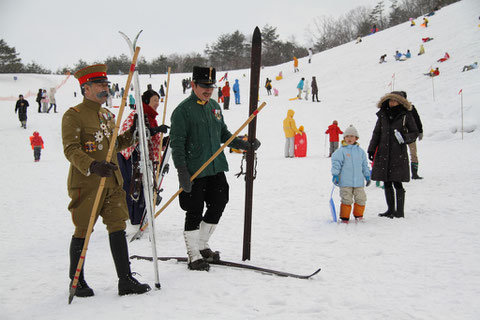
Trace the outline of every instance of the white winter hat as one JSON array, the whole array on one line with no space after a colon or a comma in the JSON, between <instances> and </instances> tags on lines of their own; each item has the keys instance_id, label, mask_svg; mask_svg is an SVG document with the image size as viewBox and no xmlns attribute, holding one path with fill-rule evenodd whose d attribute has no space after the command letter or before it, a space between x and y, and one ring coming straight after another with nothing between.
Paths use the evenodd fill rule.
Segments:
<instances>
[{"instance_id":1,"label":"white winter hat","mask_svg":"<svg viewBox=\"0 0 480 320\"><path fill-rule=\"evenodd\" d=\"M355 137L359 138L359 135L357 129L352 125L350 125L344 132L344 137L347 136L357 136Z\"/></svg>"}]
</instances>

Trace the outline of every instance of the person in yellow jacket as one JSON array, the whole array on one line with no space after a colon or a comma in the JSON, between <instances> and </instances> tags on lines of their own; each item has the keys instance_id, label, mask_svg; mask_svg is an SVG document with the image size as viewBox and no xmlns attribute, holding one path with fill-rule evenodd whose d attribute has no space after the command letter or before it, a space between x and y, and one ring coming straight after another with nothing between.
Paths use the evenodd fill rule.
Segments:
<instances>
[{"instance_id":1,"label":"person in yellow jacket","mask_svg":"<svg viewBox=\"0 0 480 320\"><path fill-rule=\"evenodd\" d=\"M301 132L296 126L295 119L294 121L293 117L295 113L292 109L289 109L287 113L287 117L283 120L283 127L285 134L286 139L285 143L285 147L284 154L286 158L293 158L294 156L294 143L295 135L298 134L302 134Z\"/></svg>"}]
</instances>

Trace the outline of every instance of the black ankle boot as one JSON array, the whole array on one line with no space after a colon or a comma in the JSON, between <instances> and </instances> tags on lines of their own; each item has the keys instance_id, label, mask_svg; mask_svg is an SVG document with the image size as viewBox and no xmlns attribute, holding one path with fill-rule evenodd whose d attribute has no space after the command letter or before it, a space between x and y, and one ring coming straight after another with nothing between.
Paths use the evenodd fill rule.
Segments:
<instances>
[{"instance_id":1,"label":"black ankle boot","mask_svg":"<svg viewBox=\"0 0 480 320\"><path fill-rule=\"evenodd\" d=\"M109 234L110 246L116 269L119 280L118 285L118 295L135 294L140 294L145 293L151 290L150 286L147 284L141 284L133 277L130 268L130 263L128 253L128 247L126 239L125 231L122 230Z\"/></svg>"},{"instance_id":2,"label":"black ankle boot","mask_svg":"<svg viewBox=\"0 0 480 320\"><path fill-rule=\"evenodd\" d=\"M396 189L396 196L397 204L397 208L394 214L394 217L397 218L404 218L404 212L405 194L405 190L403 189Z\"/></svg>"},{"instance_id":3,"label":"black ankle boot","mask_svg":"<svg viewBox=\"0 0 480 320\"><path fill-rule=\"evenodd\" d=\"M384 192L387 205L387 211L379 214L380 217L384 217L393 218L393 216L395 212L395 196L393 187L389 188L385 187Z\"/></svg>"},{"instance_id":4,"label":"black ankle boot","mask_svg":"<svg viewBox=\"0 0 480 320\"><path fill-rule=\"evenodd\" d=\"M82 250L84 245L85 239L72 237L70 248L69 253L70 251L70 263L69 276L71 280L69 288L71 288L76 271ZM80 297L89 297L94 295L94 291L89 287L84 278L84 268L82 267L77 283L76 291L75 292L75 296Z\"/></svg>"}]
</instances>

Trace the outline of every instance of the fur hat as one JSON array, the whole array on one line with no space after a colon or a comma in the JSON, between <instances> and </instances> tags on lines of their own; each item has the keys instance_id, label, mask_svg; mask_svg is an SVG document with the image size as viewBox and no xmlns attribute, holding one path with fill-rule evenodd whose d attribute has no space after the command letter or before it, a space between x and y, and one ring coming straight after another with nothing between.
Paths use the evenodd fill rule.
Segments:
<instances>
[{"instance_id":1,"label":"fur hat","mask_svg":"<svg viewBox=\"0 0 480 320\"><path fill-rule=\"evenodd\" d=\"M394 91L390 93L389 93L382 97L378 103L377 102L377 107L380 109L383 105L383 104L389 102L387 101L391 99L396 101L409 111L413 110L412 109L412 106L409 101L405 98L403 93L405 93L405 97L406 95L407 94L403 91Z\"/></svg>"},{"instance_id":2,"label":"fur hat","mask_svg":"<svg viewBox=\"0 0 480 320\"><path fill-rule=\"evenodd\" d=\"M357 129L352 125L350 125L344 132L344 137L349 136L354 136L358 138L359 138L359 135Z\"/></svg>"}]
</instances>

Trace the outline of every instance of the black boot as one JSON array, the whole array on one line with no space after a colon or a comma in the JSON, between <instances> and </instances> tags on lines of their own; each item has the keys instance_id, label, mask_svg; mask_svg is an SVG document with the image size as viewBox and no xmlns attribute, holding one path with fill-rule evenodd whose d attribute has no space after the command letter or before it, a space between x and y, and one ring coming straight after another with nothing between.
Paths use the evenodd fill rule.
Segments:
<instances>
[{"instance_id":1,"label":"black boot","mask_svg":"<svg viewBox=\"0 0 480 320\"><path fill-rule=\"evenodd\" d=\"M82 250L84 245L85 239L72 237L70 248L69 253L70 251L70 263L69 276L71 280L69 288L71 288L76 271ZM77 283L77 287L75 292L75 296L80 297L89 297L94 295L94 291L89 287L84 278L84 268L82 267Z\"/></svg>"},{"instance_id":2,"label":"black boot","mask_svg":"<svg viewBox=\"0 0 480 320\"><path fill-rule=\"evenodd\" d=\"M384 217L393 218L393 216L395 212L395 196L393 187L388 187L390 188L385 187L384 191L388 209L387 210L386 212L382 213L379 214L380 217Z\"/></svg>"},{"instance_id":3,"label":"black boot","mask_svg":"<svg viewBox=\"0 0 480 320\"><path fill-rule=\"evenodd\" d=\"M396 189L396 196L397 208L394 214L394 217L397 218L404 218L404 211L405 195L405 191L402 187L402 189Z\"/></svg>"},{"instance_id":4,"label":"black boot","mask_svg":"<svg viewBox=\"0 0 480 320\"><path fill-rule=\"evenodd\" d=\"M110 246L114 262L119 280L118 285L118 295L135 294L140 294L145 293L151 290L150 286L147 284L140 284L131 274L129 257L125 231L122 230L109 234Z\"/></svg>"},{"instance_id":5,"label":"black boot","mask_svg":"<svg viewBox=\"0 0 480 320\"><path fill-rule=\"evenodd\" d=\"M411 162L411 169L412 175L412 179L423 179L423 177L418 176L418 163Z\"/></svg>"}]
</instances>

